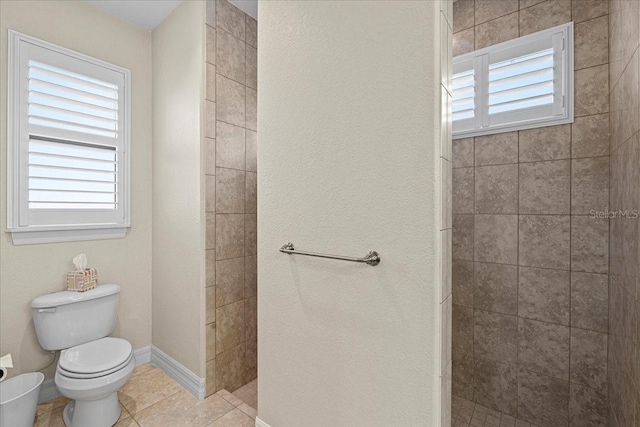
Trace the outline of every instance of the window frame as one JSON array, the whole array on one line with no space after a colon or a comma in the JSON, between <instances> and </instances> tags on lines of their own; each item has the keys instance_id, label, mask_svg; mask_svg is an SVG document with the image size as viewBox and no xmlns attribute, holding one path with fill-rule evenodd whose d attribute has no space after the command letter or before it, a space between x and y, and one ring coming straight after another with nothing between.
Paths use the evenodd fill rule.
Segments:
<instances>
[{"instance_id":1,"label":"window frame","mask_svg":"<svg viewBox=\"0 0 640 427\"><path fill-rule=\"evenodd\" d=\"M131 72L127 69L63 47L8 29L7 142L7 231L12 234L13 245L122 238L126 236L127 229L131 227L131 91ZM122 74L123 78L122 94L124 98L122 104L122 128L117 131L122 133L122 152L118 151L118 166L122 181L118 187L118 199L122 206L122 220L114 222L93 222L92 212L87 212L87 222L60 224L44 224L40 225L30 224L25 217L24 200L28 195L30 189L23 186L25 169L24 145L29 143L28 120L29 114L21 99L24 93L23 59L20 58L20 48L24 42L50 51L56 55L63 55L109 71Z\"/></svg>"},{"instance_id":2,"label":"window frame","mask_svg":"<svg viewBox=\"0 0 640 427\"><path fill-rule=\"evenodd\" d=\"M475 95L474 99L475 115L473 119L462 119L467 123L473 122L472 128L455 131L455 122L453 122L452 139L458 139L537 128L570 123L574 122L574 22L569 22L561 25L461 55L453 58L453 66L454 75L464 71L467 67L456 73L456 67L462 67L462 63L473 64L470 69L474 69L475 83ZM490 60L492 55L499 57L510 50L517 50L533 44L550 44L554 51L554 61L557 54L556 45L558 38L554 39L556 34L562 34L560 40L562 44L560 52L561 68L557 70L554 63L554 74L561 74L558 83L561 89L560 99L562 114L556 114L544 116L533 116L529 118L521 118L494 125L489 124L489 106L488 97ZM502 113L504 117L510 114L513 116L524 115L523 110ZM554 112L558 110L556 101L552 104L547 104ZM555 93L557 77L554 77L554 98L559 95ZM508 60L508 56L492 63L497 63ZM529 111L543 109L535 107L528 107ZM510 57L515 59L518 55ZM522 55L528 54L524 51Z\"/></svg>"}]
</instances>

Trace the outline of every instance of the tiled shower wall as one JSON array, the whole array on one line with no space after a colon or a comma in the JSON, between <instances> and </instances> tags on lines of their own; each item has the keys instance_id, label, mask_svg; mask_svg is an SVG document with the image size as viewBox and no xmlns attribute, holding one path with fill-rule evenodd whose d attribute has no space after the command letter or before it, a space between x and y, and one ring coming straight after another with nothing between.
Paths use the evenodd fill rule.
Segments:
<instances>
[{"instance_id":1,"label":"tiled shower wall","mask_svg":"<svg viewBox=\"0 0 640 427\"><path fill-rule=\"evenodd\" d=\"M610 210L617 215L610 220L610 261L609 354L608 382L609 386L609 406L608 425L612 427L640 426L640 220L633 215L640 209L640 94L639 86L640 2L613 0L610 4L609 29L610 47L610 57L611 153L611 187ZM628 211L630 217L620 216L618 213Z\"/></svg>"},{"instance_id":2,"label":"tiled shower wall","mask_svg":"<svg viewBox=\"0 0 640 427\"><path fill-rule=\"evenodd\" d=\"M205 139L203 144L206 197L206 377L207 396L224 388L232 392L257 377L257 298L256 215L257 173L257 22L226 0L207 0L206 30L206 54Z\"/></svg>"},{"instance_id":3,"label":"tiled shower wall","mask_svg":"<svg viewBox=\"0 0 640 427\"><path fill-rule=\"evenodd\" d=\"M605 425L607 385L609 224L607 219L592 218L591 211L606 211L609 206L609 105L608 0L459 0L454 3L454 56L573 21L575 25L575 123L459 140L453 142L453 394L543 427Z\"/></svg>"}]
</instances>

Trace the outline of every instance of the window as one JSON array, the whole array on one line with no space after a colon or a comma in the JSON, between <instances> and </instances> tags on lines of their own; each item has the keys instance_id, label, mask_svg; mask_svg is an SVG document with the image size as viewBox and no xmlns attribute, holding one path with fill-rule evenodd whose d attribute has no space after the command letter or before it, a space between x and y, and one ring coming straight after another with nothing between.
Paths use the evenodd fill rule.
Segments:
<instances>
[{"instance_id":1,"label":"window","mask_svg":"<svg viewBox=\"0 0 640 427\"><path fill-rule=\"evenodd\" d=\"M8 229L12 233L14 244L124 237L126 230L130 225L129 202L129 123L129 71L95 59L15 32L10 30L8 134Z\"/></svg>"},{"instance_id":2,"label":"window","mask_svg":"<svg viewBox=\"0 0 640 427\"><path fill-rule=\"evenodd\" d=\"M462 138L573 122L573 23L563 25L453 58L452 106L453 138Z\"/></svg>"}]
</instances>

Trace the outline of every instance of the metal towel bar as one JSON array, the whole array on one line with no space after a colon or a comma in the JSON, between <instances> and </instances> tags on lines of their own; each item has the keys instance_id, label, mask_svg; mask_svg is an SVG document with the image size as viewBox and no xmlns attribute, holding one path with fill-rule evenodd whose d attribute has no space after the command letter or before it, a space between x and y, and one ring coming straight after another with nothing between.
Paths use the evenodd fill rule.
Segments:
<instances>
[{"instance_id":1,"label":"metal towel bar","mask_svg":"<svg viewBox=\"0 0 640 427\"><path fill-rule=\"evenodd\" d=\"M316 257L332 259L355 262L360 263L365 263L371 266L375 266L379 264L381 260L380 255L375 251L370 251L365 258L360 258L316 253L310 252L306 252L295 250L293 243L289 242L280 248L280 252L288 254L295 254Z\"/></svg>"}]
</instances>

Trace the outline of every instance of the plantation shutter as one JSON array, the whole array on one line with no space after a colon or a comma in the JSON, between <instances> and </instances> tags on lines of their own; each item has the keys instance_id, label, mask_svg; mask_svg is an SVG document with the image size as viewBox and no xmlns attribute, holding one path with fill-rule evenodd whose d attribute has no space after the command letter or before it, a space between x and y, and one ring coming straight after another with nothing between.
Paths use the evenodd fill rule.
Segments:
<instances>
[{"instance_id":1,"label":"plantation shutter","mask_svg":"<svg viewBox=\"0 0 640 427\"><path fill-rule=\"evenodd\" d=\"M21 78L19 95L21 109L26 112L26 119L20 123L20 167L20 226L44 225L123 224L125 220L124 203L127 197L125 185L124 160L126 155L124 142L125 92L124 73L25 42L20 45Z\"/></svg>"},{"instance_id":2,"label":"plantation shutter","mask_svg":"<svg viewBox=\"0 0 640 427\"><path fill-rule=\"evenodd\" d=\"M483 49L454 59L453 94L453 131L456 138L538 127L573 121L572 98L572 84L573 80L572 59L572 24L568 24Z\"/></svg>"}]
</instances>

